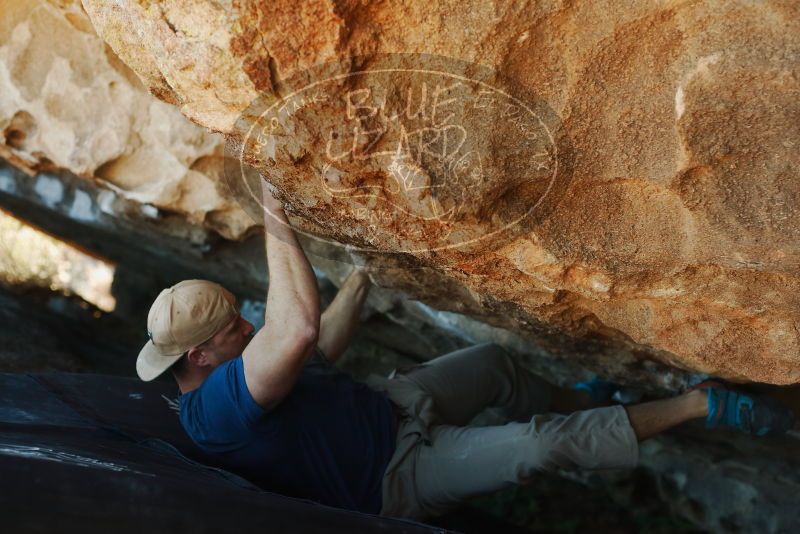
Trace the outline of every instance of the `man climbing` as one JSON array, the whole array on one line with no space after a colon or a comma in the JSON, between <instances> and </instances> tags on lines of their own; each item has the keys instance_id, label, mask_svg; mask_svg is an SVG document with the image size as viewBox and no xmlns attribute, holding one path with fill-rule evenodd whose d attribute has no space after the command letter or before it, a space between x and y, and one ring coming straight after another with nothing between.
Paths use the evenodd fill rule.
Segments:
<instances>
[{"instance_id":1,"label":"man climbing","mask_svg":"<svg viewBox=\"0 0 800 534\"><path fill-rule=\"evenodd\" d=\"M638 457L638 442L691 419L706 418L707 426L730 426L757 436L785 432L792 424L792 413L772 398L741 394L720 383L708 383L678 397L625 407L608 405L613 391L600 381L587 384L585 391L555 387L523 368L498 346L490 344L464 349L413 367L395 370L388 378L374 375L363 385L333 366L348 344L370 285L366 274L356 271L347 279L331 305L321 315L316 278L281 207L262 180L267 259L270 276L264 327L258 331L239 314L235 297L219 285L201 280L187 280L163 291L153 303L148 318L149 341L138 356L137 373L148 381L170 368L180 388L180 422L198 447L217 458L220 464L268 490L359 511L419 519L444 512L462 500L528 481L539 471L566 468L602 469L635 467ZM469 426L478 415L493 417L493 425Z\"/></svg>"}]
</instances>

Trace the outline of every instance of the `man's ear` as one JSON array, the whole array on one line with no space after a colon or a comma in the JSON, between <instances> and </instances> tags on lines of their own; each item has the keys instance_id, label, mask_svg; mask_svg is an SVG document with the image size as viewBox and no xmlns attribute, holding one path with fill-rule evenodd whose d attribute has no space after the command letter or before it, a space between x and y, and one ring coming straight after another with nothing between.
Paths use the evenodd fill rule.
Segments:
<instances>
[{"instance_id":1,"label":"man's ear","mask_svg":"<svg viewBox=\"0 0 800 534\"><path fill-rule=\"evenodd\" d=\"M188 350L187 354L187 358L190 363L198 367L204 367L210 365L208 357L206 353L202 348L198 347L193 347Z\"/></svg>"}]
</instances>

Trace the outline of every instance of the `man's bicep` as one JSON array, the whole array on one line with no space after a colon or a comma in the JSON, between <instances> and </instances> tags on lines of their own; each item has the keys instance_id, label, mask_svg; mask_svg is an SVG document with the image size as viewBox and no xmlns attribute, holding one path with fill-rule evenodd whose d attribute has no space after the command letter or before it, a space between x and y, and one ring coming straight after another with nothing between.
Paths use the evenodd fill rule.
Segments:
<instances>
[{"instance_id":1,"label":"man's bicep","mask_svg":"<svg viewBox=\"0 0 800 534\"><path fill-rule=\"evenodd\" d=\"M267 410L274 408L292 389L303 366L314 349L316 341L313 336L307 336L300 332L277 334L274 330L264 327L256 334L243 353L243 365L246 384L252 397L258 405Z\"/></svg>"}]
</instances>

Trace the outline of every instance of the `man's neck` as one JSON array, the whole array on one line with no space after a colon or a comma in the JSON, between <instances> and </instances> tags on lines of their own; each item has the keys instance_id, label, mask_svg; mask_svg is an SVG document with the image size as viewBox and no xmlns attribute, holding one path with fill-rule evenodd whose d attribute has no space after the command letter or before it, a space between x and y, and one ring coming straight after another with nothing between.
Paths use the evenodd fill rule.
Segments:
<instances>
[{"instance_id":1,"label":"man's neck","mask_svg":"<svg viewBox=\"0 0 800 534\"><path fill-rule=\"evenodd\" d=\"M176 381L182 394L185 394L200 387L210 373L210 371L206 372L202 372L201 370L195 370L192 372L186 373L180 376L175 376Z\"/></svg>"}]
</instances>

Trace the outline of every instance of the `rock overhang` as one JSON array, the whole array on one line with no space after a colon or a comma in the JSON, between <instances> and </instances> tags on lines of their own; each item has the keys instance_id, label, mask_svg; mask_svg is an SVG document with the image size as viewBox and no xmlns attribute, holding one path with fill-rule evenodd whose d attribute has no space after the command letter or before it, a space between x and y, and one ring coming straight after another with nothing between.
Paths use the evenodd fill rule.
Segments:
<instances>
[{"instance_id":1,"label":"rock overhang","mask_svg":"<svg viewBox=\"0 0 800 534\"><path fill-rule=\"evenodd\" d=\"M775 1L760 5L702 2L677 6L640 3L623 10L603 11L589 3L517 12L510 3L459 9L403 3L359 10L331 2L310 2L298 11L287 4L242 2L227 10L212 2L109 3L83 1L96 30L156 96L179 107L191 120L234 139L237 120L260 95L278 99L284 81L321 64L362 57L350 71L390 54L446 57L465 64L483 64L548 104L569 142L569 179L552 210L516 235L468 250L420 250L408 246L397 218L348 216L314 176L324 176L325 155L315 134L290 138L269 164L246 152L243 156L273 178L301 227L318 236L404 256L393 265L424 267L425 276L406 276L386 267L378 279L437 306L469 313L543 343L566 357L590 358L598 344L624 358L651 358L676 366L735 379L787 384L800 380L797 188L797 102L786 98L797 85L797 7ZM519 186L519 169L495 169L468 204L475 219L535 202L536 193ZM208 204L188 176L192 158L175 172L181 201L168 198L160 204L212 225L225 211ZM336 168L338 182L373 180L384 186L395 176L389 160L365 164L354 159ZM222 180L219 137L200 172L214 191ZM489 139L507 141L508 124L482 118L471 129ZM343 115L321 109L306 116L305 134L317 132ZM168 189L169 174L156 169L149 180L135 187ZM142 152L144 160L158 169L175 155ZM481 146L483 155L501 161L503 142ZM236 236L253 223L239 214ZM21 145L20 137L7 136L6 146ZM247 207L248 201L241 192L234 198Z\"/></svg>"}]
</instances>

